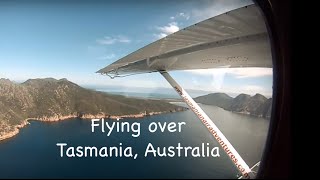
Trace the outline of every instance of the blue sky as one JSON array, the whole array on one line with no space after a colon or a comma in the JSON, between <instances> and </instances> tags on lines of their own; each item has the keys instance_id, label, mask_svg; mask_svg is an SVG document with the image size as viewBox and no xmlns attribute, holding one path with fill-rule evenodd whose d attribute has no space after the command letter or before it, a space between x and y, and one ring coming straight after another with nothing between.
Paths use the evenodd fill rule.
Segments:
<instances>
[{"instance_id":1,"label":"blue sky","mask_svg":"<svg viewBox=\"0 0 320 180\"><path fill-rule=\"evenodd\" d=\"M140 75L112 80L95 72L122 57L158 39L183 28L221 13L252 3L251 1L240 1L204 0L190 1L178 0L157 1L75 1L28 1L0 1L0 78L7 78L19 82L32 78L38 78L53 77L58 79L64 78L84 86L96 85L101 86L115 85L120 86L134 86L155 88L160 87L169 87L168 83L158 73ZM270 97L272 88L272 69L254 69L250 70L232 69L219 69L221 70L187 71L172 72L172 76L185 88L192 89L206 90L212 92L218 91L254 94L258 92Z\"/></svg>"}]
</instances>

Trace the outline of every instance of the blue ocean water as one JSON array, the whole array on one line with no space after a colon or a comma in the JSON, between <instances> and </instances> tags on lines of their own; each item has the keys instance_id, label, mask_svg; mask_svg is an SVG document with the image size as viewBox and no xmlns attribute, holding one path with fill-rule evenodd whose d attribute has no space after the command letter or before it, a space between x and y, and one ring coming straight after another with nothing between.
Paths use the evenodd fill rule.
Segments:
<instances>
[{"instance_id":1,"label":"blue ocean water","mask_svg":"<svg viewBox=\"0 0 320 180\"><path fill-rule=\"evenodd\" d=\"M213 137L191 111L187 111L146 117L141 119L124 119L130 123L135 122L140 122L141 126L141 135L137 138L131 137L132 133L113 133L108 137L106 133L99 132L91 133L91 120L75 119L51 123L45 123L31 120L31 124L21 130L17 136L0 142L0 178L236 178L238 171L220 147L220 157L202 157L198 158L192 157L159 157L155 158L151 156L144 157L145 149L150 141L155 147L159 146L161 147L176 146L178 142L185 146L201 146L201 143L210 143L211 147L218 146ZM261 159L266 138L269 122L267 119L253 117L229 112L214 106L200 105L212 119L233 145L246 162L251 166ZM76 158L60 157L60 150L55 144L64 142L71 146L94 146L98 147L107 146L119 146L120 141L124 146L132 146L134 153L138 153L138 159L134 159L122 157L112 157L104 158L88 157ZM167 133L156 132L151 134L148 130L148 127L151 122L187 122L181 132Z\"/></svg>"}]
</instances>

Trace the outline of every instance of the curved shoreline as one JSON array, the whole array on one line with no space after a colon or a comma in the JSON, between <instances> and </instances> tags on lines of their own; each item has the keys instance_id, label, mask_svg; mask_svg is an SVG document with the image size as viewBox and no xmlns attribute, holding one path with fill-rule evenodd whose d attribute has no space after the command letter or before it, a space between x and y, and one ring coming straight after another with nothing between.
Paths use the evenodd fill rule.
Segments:
<instances>
[{"instance_id":1,"label":"curved shoreline","mask_svg":"<svg viewBox=\"0 0 320 180\"><path fill-rule=\"evenodd\" d=\"M45 116L34 118L28 118L22 121L22 123L14 126L14 130L7 133L1 136L0 137L0 141L8 139L13 137L17 135L20 131L20 129L28 125L30 120L45 122L54 122L77 118L84 119L92 119L96 118L99 119L103 118L110 119L114 119L133 118L143 118L147 116L163 114L168 113L176 112L180 112L186 110L183 108L179 108L172 111L155 112L145 113L134 114L124 115L107 115L104 113L100 113L95 115L89 114L83 114L80 116L76 113L68 115L62 116L63 115L48 116L50 117Z\"/></svg>"}]
</instances>

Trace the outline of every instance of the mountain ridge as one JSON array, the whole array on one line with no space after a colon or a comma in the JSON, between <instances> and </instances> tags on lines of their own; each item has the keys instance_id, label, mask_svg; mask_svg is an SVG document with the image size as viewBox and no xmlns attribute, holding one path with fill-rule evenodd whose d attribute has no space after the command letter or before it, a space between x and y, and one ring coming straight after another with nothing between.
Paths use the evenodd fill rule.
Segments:
<instances>
[{"instance_id":1,"label":"mountain ridge","mask_svg":"<svg viewBox=\"0 0 320 180\"><path fill-rule=\"evenodd\" d=\"M259 117L270 118L271 114L272 98L267 98L264 96L258 93L253 96L248 95L243 93L233 98L224 93L211 93L206 95L197 97L194 100L198 103L217 106L229 111L256 116Z\"/></svg>"},{"instance_id":2,"label":"mountain ridge","mask_svg":"<svg viewBox=\"0 0 320 180\"><path fill-rule=\"evenodd\" d=\"M69 117L92 118L97 117L102 118L141 117L148 115L173 112L186 110L186 108L171 104L161 100L155 100L131 98L119 95L112 95L107 93L90 90L82 87L64 78L58 80L53 78L35 79L29 79L22 83L14 83L8 79L0 78L0 139L7 134L11 132L16 132L16 129L27 124L26 119L34 119L46 121L52 121L64 119Z\"/></svg>"}]
</instances>

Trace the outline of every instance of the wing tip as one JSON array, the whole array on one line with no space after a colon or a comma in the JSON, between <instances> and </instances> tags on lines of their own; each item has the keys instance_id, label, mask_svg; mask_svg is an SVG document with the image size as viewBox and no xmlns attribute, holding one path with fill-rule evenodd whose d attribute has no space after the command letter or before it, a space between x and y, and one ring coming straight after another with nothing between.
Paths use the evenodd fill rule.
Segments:
<instances>
[{"instance_id":1,"label":"wing tip","mask_svg":"<svg viewBox=\"0 0 320 180\"><path fill-rule=\"evenodd\" d=\"M96 73L100 73L100 74L104 73L103 69L105 68L101 69L95 72Z\"/></svg>"}]
</instances>

